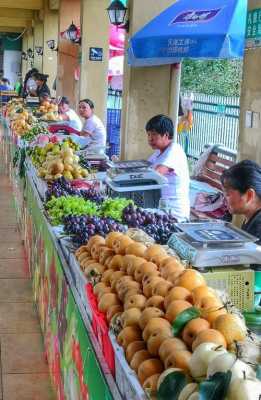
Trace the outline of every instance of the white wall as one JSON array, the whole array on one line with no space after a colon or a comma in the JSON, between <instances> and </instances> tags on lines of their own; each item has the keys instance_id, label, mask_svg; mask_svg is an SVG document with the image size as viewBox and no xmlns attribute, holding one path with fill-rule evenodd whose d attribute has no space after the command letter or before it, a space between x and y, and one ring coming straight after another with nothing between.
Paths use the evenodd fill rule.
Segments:
<instances>
[{"instance_id":1,"label":"white wall","mask_svg":"<svg viewBox=\"0 0 261 400\"><path fill-rule=\"evenodd\" d=\"M18 75L21 71L21 51L9 50L5 50L4 52L3 63L4 77L9 79L12 88L17 80Z\"/></svg>"}]
</instances>

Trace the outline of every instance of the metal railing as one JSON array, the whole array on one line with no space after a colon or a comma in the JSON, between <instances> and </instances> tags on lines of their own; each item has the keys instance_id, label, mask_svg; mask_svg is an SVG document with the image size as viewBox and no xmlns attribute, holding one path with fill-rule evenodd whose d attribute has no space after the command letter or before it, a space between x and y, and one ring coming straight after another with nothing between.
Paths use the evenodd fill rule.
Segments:
<instances>
[{"instance_id":1,"label":"metal railing","mask_svg":"<svg viewBox=\"0 0 261 400\"><path fill-rule=\"evenodd\" d=\"M200 154L203 150L205 145L211 143L220 144L236 152L238 144L239 122L239 112L240 114L239 98L235 97L227 97L199 94L193 94L194 98L193 105L193 129L189 132L178 135L179 142L183 147L188 157L193 159L198 158ZM109 147L108 155L119 154L120 148L120 128L122 100L122 92L109 89L108 93L107 112L107 140ZM186 92L181 94L186 97Z\"/></svg>"},{"instance_id":2,"label":"metal railing","mask_svg":"<svg viewBox=\"0 0 261 400\"><path fill-rule=\"evenodd\" d=\"M192 158L198 158L203 149L205 144L211 143L220 144L232 150L237 150L238 143L239 123L239 112L240 114L239 98L235 97L227 97L198 94L194 94L193 109L193 127L190 132L180 134L178 139L180 143L186 150L187 155Z\"/></svg>"}]
</instances>

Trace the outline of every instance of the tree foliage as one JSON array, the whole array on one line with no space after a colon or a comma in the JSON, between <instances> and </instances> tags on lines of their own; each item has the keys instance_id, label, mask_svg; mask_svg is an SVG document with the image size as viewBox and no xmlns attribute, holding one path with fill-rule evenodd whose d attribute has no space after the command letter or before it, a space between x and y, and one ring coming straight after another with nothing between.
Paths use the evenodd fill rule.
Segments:
<instances>
[{"instance_id":1,"label":"tree foliage","mask_svg":"<svg viewBox=\"0 0 261 400\"><path fill-rule=\"evenodd\" d=\"M182 72L181 89L184 91L191 91L199 93L204 93L209 95L232 96L240 96L240 92L242 73L242 62L238 60L220 60L202 61L184 60L182 64Z\"/></svg>"}]
</instances>

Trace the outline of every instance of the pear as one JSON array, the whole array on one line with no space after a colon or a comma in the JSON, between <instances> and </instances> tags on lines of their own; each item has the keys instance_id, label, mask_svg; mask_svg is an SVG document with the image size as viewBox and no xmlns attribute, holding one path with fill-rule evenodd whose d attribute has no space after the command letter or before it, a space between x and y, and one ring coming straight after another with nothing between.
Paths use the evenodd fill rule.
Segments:
<instances>
[{"instance_id":1,"label":"pear","mask_svg":"<svg viewBox=\"0 0 261 400\"><path fill-rule=\"evenodd\" d=\"M195 349L189 362L189 367L192 377L196 379L200 379L206 376L207 372L208 365L213 359L222 354L227 352L225 348L214 343L207 342L201 344Z\"/></svg>"},{"instance_id":2,"label":"pear","mask_svg":"<svg viewBox=\"0 0 261 400\"><path fill-rule=\"evenodd\" d=\"M213 375L218 372L226 372L230 370L232 368L236 361L236 355L232 353L227 352L220 355L219 355L213 359L211 361L208 365L207 373L207 377L209 377Z\"/></svg>"},{"instance_id":3,"label":"pear","mask_svg":"<svg viewBox=\"0 0 261 400\"><path fill-rule=\"evenodd\" d=\"M228 396L227 395L228 400L258 400L260 399L261 389L261 381L260 381L256 379L235 379L230 385L229 387Z\"/></svg>"}]
</instances>

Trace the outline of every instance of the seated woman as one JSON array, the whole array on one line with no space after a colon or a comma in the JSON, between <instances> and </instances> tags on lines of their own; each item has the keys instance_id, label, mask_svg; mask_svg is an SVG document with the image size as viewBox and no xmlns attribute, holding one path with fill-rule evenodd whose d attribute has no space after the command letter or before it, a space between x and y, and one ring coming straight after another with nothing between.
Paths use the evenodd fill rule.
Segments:
<instances>
[{"instance_id":1,"label":"seated woman","mask_svg":"<svg viewBox=\"0 0 261 400\"><path fill-rule=\"evenodd\" d=\"M224 195L225 195L230 213L234 215L242 215L245 219L241 228L245 231L255 236L259 239L257 244L261 245L261 166L253 161L245 160L236 164L223 172L221 179L223 187Z\"/></svg>"},{"instance_id":2,"label":"seated woman","mask_svg":"<svg viewBox=\"0 0 261 400\"><path fill-rule=\"evenodd\" d=\"M33 94L36 96L41 97L43 93L51 95L50 94L50 90L47 84L47 81L48 75L43 74L39 73L35 73L34 77L37 87L36 91Z\"/></svg>"},{"instance_id":3,"label":"seated woman","mask_svg":"<svg viewBox=\"0 0 261 400\"><path fill-rule=\"evenodd\" d=\"M79 117L76 112L72 109L70 107L70 103L68 99L68 98L63 96L59 99L58 100L58 110L61 117L63 121L66 121L66 125L80 132L82 129L82 123Z\"/></svg>"},{"instance_id":4,"label":"seated woman","mask_svg":"<svg viewBox=\"0 0 261 400\"><path fill-rule=\"evenodd\" d=\"M148 142L152 149L156 150L148 160L152 163L156 171L165 176L168 180L168 185L162 188L162 192L161 195L163 199L167 199L171 197L173 204L172 212L178 221L184 221L189 219L190 213L189 190L189 171L186 156L182 148L179 144L173 142L174 129L172 120L168 117L164 115L157 115L150 119L147 123L145 128L148 135Z\"/></svg>"},{"instance_id":5,"label":"seated woman","mask_svg":"<svg viewBox=\"0 0 261 400\"><path fill-rule=\"evenodd\" d=\"M94 113L94 103L89 99L85 99L80 101L79 106L79 112L80 116L84 118L85 120L81 134L84 138L85 146L88 150L101 151L105 152L106 146L106 130L102 122Z\"/></svg>"}]
</instances>

